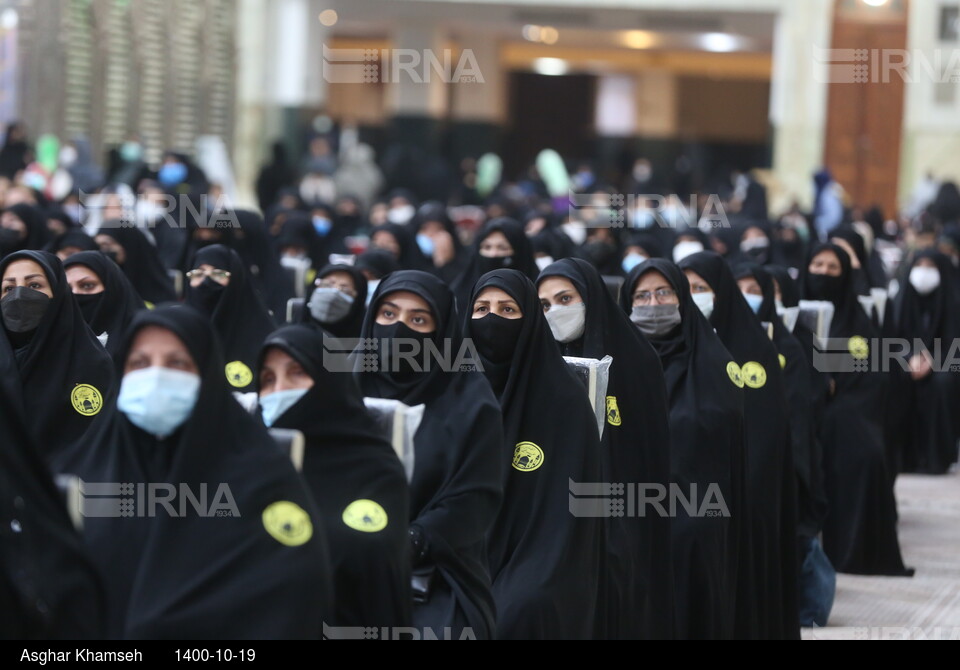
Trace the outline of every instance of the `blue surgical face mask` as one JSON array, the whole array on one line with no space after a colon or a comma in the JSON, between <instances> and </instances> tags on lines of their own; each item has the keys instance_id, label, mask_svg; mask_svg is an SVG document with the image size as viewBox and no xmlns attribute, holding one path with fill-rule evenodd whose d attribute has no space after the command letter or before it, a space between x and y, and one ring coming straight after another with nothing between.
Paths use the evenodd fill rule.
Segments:
<instances>
[{"instance_id":1,"label":"blue surgical face mask","mask_svg":"<svg viewBox=\"0 0 960 670\"><path fill-rule=\"evenodd\" d=\"M635 267L644 262L647 258L641 254L633 252L625 256L622 261L621 266L625 273L630 273Z\"/></svg>"},{"instance_id":2,"label":"blue surgical face mask","mask_svg":"<svg viewBox=\"0 0 960 670\"><path fill-rule=\"evenodd\" d=\"M753 294L743 293L743 295L753 312L757 314L763 302L763 297Z\"/></svg>"},{"instance_id":3,"label":"blue surgical face mask","mask_svg":"<svg viewBox=\"0 0 960 670\"><path fill-rule=\"evenodd\" d=\"M278 391L265 396L261 396L259 401L263 420L266 426L270 427L305 395L308 389L293 389L289 390Z\"/></svg>"},{"instance_id":4,"label":"blue surgical face mask","mask_svg":"<svg viewBox=\"0 0 960 670\"><path fill-rule=\"evenodd\" d=\"M167 163L161 166L158 172L158 179L161 184L166 187L172 187L180 184L186 179L188 171L186 166L182 163L177 162L175 163Z\"/></svg>"},{"instance_id":5,"label":"blue surgical face mask","mask_svg":"<svg viewBox=\"0 0 960 670\"><path fill-rule=\"evenodd\" d=\"M151 367L127 373L123 378L117 402L118 409L135 425L146 432L161 438L167 437L178 429L192 414L198 397L200 386L200 377L192 373L161 367Z\"/></svg>"},{"instance_id":6,"label":"blue surgical face mask","mask_svg":"<svg viewBox=\"0 0 960 670\"><path fill-rule=\"evenodd\" d=\"M314 216L312 220L314 228L320 237L326 236L331 231L333 223L330 219L320 216Z\"/></svg>"},{"instance_id":7,"label":"blue surgical face mask","mask_svg":"<svg viewBox=\"0 0 960 670\"><path fill-rule=\"evenodd\" d=\"M380 278L376 280L369 280L367 283L367 291L366 306L368 306L372 300L374 294L381 281Z\"/></svg>"},{"instance_id":8,"label":"blue surgical face mask","mask_svg":"<svg viewBox=\"0 0 960 670\"><path fill-rule=\"evenodd\" d=\"M420 249L425 256L432 257L435 250L435 241L430 237L423 234L416 234L416 241Z\"/></svg>"}]
</instances>

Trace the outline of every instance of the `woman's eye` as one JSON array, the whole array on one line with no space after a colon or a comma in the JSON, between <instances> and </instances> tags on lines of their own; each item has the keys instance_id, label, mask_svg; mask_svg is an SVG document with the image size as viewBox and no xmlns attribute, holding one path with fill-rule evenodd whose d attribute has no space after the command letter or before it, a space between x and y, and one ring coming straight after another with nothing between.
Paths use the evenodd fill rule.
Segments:
<instances>
[{"instance_id":1,"label":"woman's eye","mask_svg":"<svg viewBox=\"0 0 960 670\"><path fill-rule=\"evenodd\" d=\"M29 288L36 290L39 290L43 288L39 283L35 282L29 284Z\"/></svg>"},{"instance_id":2,"label":"woman's eye","mask_svg":"<svg viewBox=\"0 0 960 670\"><path fill-rule=\"evenodd\" d=\"M474 312L477 313L482 313L486 311L486 306L479 306L475 308Z\"/></svg>"},{"instance_id":3,"label":"woman's eye","mask_svg":"<svg viewBox=\"0 0 960 670\"><path fill-rule=\"evenodd\" d=\"M412 322L416 325L422 325L426 322L425 321L423 317L413 317Z\"/></svg>"},{"instance_id":4,"label":"woman's eye","mask_svg":"<svg viewBox=\"0 0 960 670\"><path fill-rule=\"evenodd\" d=\"M393 318L394 314L389 310L383 310L380 315L386 318Z\"/></svg>"},{"instance_id":5,"label":"woman's eye","mask_svg":"<svg viewBox=\"0 0 960 670\"><path fill-rule=\"evenodd\" d=\"M561 297L561 302L563 302L565 303L570 301L571 297L571 296L566 295Z\"/></svg>"},{"instance_id":6,"label":"woman's eye","mask_svg":"<svg viewBox=\"0 0 960 670\"><path fill-rule=\"evenodd\" d=\"M509 306L505 306L503 311L506 313L513 313L514 311L514 309L513 308Z\"/></svg>"}]
</instances>

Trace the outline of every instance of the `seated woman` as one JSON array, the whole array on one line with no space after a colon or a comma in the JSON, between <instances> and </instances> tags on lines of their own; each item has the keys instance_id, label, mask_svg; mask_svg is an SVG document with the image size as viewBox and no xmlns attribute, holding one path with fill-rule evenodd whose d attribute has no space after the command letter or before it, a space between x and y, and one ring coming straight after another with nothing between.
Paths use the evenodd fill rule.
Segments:
<instances>
[{"instance_id":1,"label":"seated woman","mask_svg":"<svg viewBox=\"0 0 960 670\"><path fill-rule=\"evenodd\" d=\"M879 335L872 322L858 302L850 258L842 248L833 244L820 244L813 249L805 272L801 279L801 289L805 299L831 301L836 308L828 336L835 343L843 343L845 351L830 351L832 371L822 372L831 379L832 393L826 405L819 432L824 448L825 487L828 501L828 511L823 528L823 549L838 572L875 575L903 576L913 574L903 564L896 530L897 516L893 487L894 475L888 472L884 428L884 402L888 379L884 372L864 369L860 361L867 361Z\"/></svg>"},{"instance_id":2,"label":"seated woman","mask_svg":"<svg viewBox=\"0 0 960 670\"><path fill-rule=\"evenodd\" d=\"M308 440L301 472L322 516L330 550L334 588L334 613L331 626L406 627L411 626L410 563L407 528L409 496L404 470L391 444L376 430L352 375L328 371L324 366L322 334L319 330L300 325L284 327L268 336L260 355L258 385L263 420L268 426L302 431Z\"/></svg>"},{"instance_id":3,"label":"seated woman","mask_svg":"<svg viewBox=\"0 0 960 670\"><path fill-rule=\"evenodd\" d=\"M4 530L4 538L0 545L0 630L5 640L60 640L103 639L105 615L104 594L100 578L67 514L62 495L55 485L20 417L14 412L15 399L7 397L7 388L0 387L0 521Z\"/></svg>"},{"instance_id":4,"label":"seated woman","mask_svg":"<svg viewBox=\"0 0 960 670\"><path fill-rule=\"evenodd\" d=\"M485 559L485 540L498 511L502 495L500 452L502 425L499 406L482 374L474 370L476 358L461 336L461 326L450 290L439 278L421 271L398 271L387 276L377 287L364 323L362 338L375 338L377 354L365 354L359 382L365 395L398 400L408 405L425 404L424 415L414 438L414 470L410 488L410 548L415 579L414 627L458 639L470 633L477 639L493 638L495 611ZM446 361L435 355L435 351L450 353ZM413 356L401 355L413 351Z\"/></svg>"},{"instance_id":5,"label":"seated woman","mask_svg":"<svg viewBox=\"0 0 960 670\"><path fill-rule=\"evenodd\" d=\"M110 357L85 322L80 308L74 299L60 260L52 254L42 251L20 251L6 256L0 263L0 310L3 328L0 334L0 384L24 420L35 443L47 459L74 443L81 442L113 388L114 378Z\"/></svg>"},{"instance_id":6,"label":"seated woman","mask_svg":"<svg viewBox=\"0 0 960 670\"><path fill-rule=\"evenodd\" d=\"M564 355L600 359L609 354L613 358L606 397L607 416L602 437L603 463L602 482L642 482L666 486L669 482L669 413L662 367L656 351L619 308L606 287L599 272L585 260L567 258L544 268L538 280L538 289L546 320ZM671 634L672 602L669 519L651 513L641 518L611 517L607 519L608 556L604 573L602 600L606 602L606 630L597 634L616 639L661 639Z\"/></svg>"},{"instance_id":7,"label":"seated woman","mask_svg":"<svg viewBox=\"0 0 960 670\"><path fill-rule=\"evenodd\" d=\"M751 300L758 310L763 299L761 295L743 294L725 260L714 252L701 252L684 258L678 265L685 272L694 294L714 296L709 321L741 370L741 379L744 385L745 433L747 452L747 493L752 565L741 573L741 588L738 609L738 637L757 637L761 639L799 639L796 587L797 546L796 529L796 498L786 396L778 353L751 306Z\"/></svg>"},{"instance_id":8,"label":"seated woman","mask_svg":"<svg viewBox=\"0 0 960 670\"><path fill-rule=\"evenodd\" d=\"M0 214L0 258L19 250L39 250L44 248L51 236L47 228L43 211L38 207L25 203L19 203L9 207Z\"/></svg>"},{"instance_id":9,"label":"seated woman","mask_svg":"<svg viewBox=\"0 0 960 670\"><path fill-rule=\"evenodd\" d=\"M236 252L222 245L212 245L199 250L193 260L193 269L186 274L189 280L184 302L210 317L226 360L225 373L228 381L236 392L254 391L254 369L261 344L266 336L275 329L275 324L260 295L249 280L242 261Z\"/></svg>"},{"instance_id":10,"label":"seated woman","mask_svg":"<svg viewBox=\"0 0 960 670\"><path fill-rule=\"evenodd\" d=\"M728 639L733 637L739 561L748 546L744 520L746 459L744 442L742 381L738 367L692 298L686 276L672 263L663 259L649 259L630 271L621 293L621 307L658 352L662 361L670 406L671 456L671 482L687 497L696 485L699 497L716 484L728 513L708 516L692 515L680 504L671 520L675 620L674 633L675 639Z\"/></svg>"},{"instance_id":11,"label":"seated woman","mask_svg":"<svg viewBox=\"0 0 960 670\"><path fill-rule=\"evenodd\" d=\"M538 270L531 242L520 223L507 217L497 217L486 222L476 235L473 248L468 255L462 272L458 278L451 283L451 287L456 297L458 308L463 312L469 312L472 291L480 277L490 271L498 269L516 269L533 281L537 279Z\"/></svg>"},{"instance_id":12,"label":"seated woman","mask_svg":"<svg viewBox=\"0 0 960 670\"><path fill-rule=\"evenodd\" d=\"M83 251L72 255L64 263L67 280L86 322L111 355L117 352L124 331L136 312L146 307L127 278L116 264L99 251Z\"/></svg>"},{"instance_id":13,"label":"seated woman","mask_svg":"<svg viewBox=\"0 0 960 670\"><path fill-rule=\"evenodd\" d=\"M106 223L97 233L94 238L102 251L120 266L138 293L144 300L153 305L177 300L173 282L162 263L157 249L140 229L122 226L118 219Z\"/></svg>"},{"instance_id":14,"label":"seated woman","mask_svg":"<svg viewBox=\"0 0 960 670\"><path fill-rule=\"evenodd\" d=\"M501 404L505 428L498 449L503 475L503 504L488 537L487 552L497 610L497 639L591 639L598 634L607 635L605 611L598 616L602 625L598 631L597 618L601 557L605 550L602 519L589 515L573 515L568 501L573 483L602 482L601 455L596 417L581 383L568 369L551 334L532 281L517 270L497 270L482 276L472 295L473 312L466 327L477 348L486 375Z\"/></svg>"},{"instance_id":15,"label":"seated woman","mask_svg":"<svg viewBox=\"0 0 960 670\"><path fill-rule=\"evenodd\" d=\"M301 316L301 323L321 328L338 338L359 338L366 309L367 293L367 280L361 271L355 267L347 265L328 265L318 273L314 288L306 303Z\"/></svg>"},{"instance_id":16,"label":"seated woman","mask_svg":"<svg viewBox=\"0 0 960 670\"><path fill-rule=\"evenodd\" d=\"M130 498L109 501L121 505L120 513L86 513L84 536L91 555L105 577L108 606L108 637L130 639L319 639L332 611L332 589L326 540L319 528L320 516L303 481L263 427L234 401L222 373L223 365L215 335L206 317L187 306L166 306L136 314L116 360L123 382L88 441L60 457L56 469L78 475L85 482L125 482Z\"/></svg>"},{"instance_id":17,"label":"seated woman","mask_svg":"<svg viewBox=\"0 0 960 670\"><path fill-rule=\"evenodd\" d=\"M954 268L947 257L939 252L928 250L918 254L913 260L908 277L895 302L894 321L899 337L910 343L908 361L909 373L901 375L897 399L902 419L897 433L903 444L902 471L944 475L957 460L957 441L960 434L956 410L960 396L960 377L948 365L934 370L934 353L939 350L942 362L952 355L952 347L960 336L960 314Z\"/></svg>"}]
</instances>

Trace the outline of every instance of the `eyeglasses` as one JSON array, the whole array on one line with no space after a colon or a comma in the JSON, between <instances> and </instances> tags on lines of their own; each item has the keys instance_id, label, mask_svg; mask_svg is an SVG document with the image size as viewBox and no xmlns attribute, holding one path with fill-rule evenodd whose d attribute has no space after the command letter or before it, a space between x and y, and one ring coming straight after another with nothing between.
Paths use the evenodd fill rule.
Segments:
<instances>
[{"instance_id":1,"label":"eyeglasses","mask_svg":"<svg viewBox=\"0 0 960 670\"><path fill-rule=\"evenodd\" d=\"M208 276L214 280L220 282L228 280L231 276L231 272L219 269L206 270L199 268L186 272L187 279L200 278Z\"/></svg>"},{"instance_id":2,"label":"eyeglasses","mask_svg":"<svg viewBox=\"0 0 960 670\"><path fill-rule=\"evenodd\" d=\"M649 303L655 297L658 303L673 297L677 295L676 291L670 288L661 288L654 291L640 291L634 294L634 302Z\"/></svg>"},{"instance_id":3,"label":"eyeglasses","mask_svg":"<svg viewBox=\"0 0 960 670\"><path fill-rule=\"evenodd\" d=\"M350 283L334 281L322 279L317 279L315 282L315 286L321 288L332 288L337 289L352 297L356 297L357 293L354 287Z\"/></svg>"}]
</instances>

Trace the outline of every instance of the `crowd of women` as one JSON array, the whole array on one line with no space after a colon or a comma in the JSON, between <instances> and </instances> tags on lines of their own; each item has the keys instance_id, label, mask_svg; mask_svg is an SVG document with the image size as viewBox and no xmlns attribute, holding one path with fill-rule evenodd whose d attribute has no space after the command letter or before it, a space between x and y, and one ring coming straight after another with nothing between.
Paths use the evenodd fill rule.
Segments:
<instances>
[{"instance_id":1,"label":"crowd of women","mask_svg":"<svg viewBox=\"0 0 960 670\"><path fill-rule=\"evenodd\" d=\"M797 212L774 225L745 208L718 226L588 227L540 193L503 189L483 205L481 219L453 221L444 202L417 203L412 192L392 192L367 207L356 198L306 203L287 191L265 212L180 208L176 221L128 218L121 188L104 187L99 229L91 230L30 188L9 187L0 223L0 515L0 613L3 636L38 638L316 638L341 627L388 629L459 639L799 638L801 625L826 625L833 571L908 577L898 541L894 481L899 472L946 473L957 458L957 375L935 358L959 333L956 222L928 219L907 244L901 233L854 215L819 239ZM684 505L572 514L572 483L593 483L610 493L659 487L691 496L713 490L720 514ZM364 404L365 396L424 406L411 478ZM114 513L87 513L76 531L54 481L65 474L92 483L116 483L128 495ZM829 339L847 344L828 371L815 360L821 337L795 315L800 299L833 303ZM612 358L603 424L564 357ZM391 354L402 341L424 350L474 350L471 366L423 365ZM348 373L328 365L325 337L377 342ZM274 441L268 428L300 430L307 443L299 470ZM863 365L887 338L910 342L892 366ZM871 288L899 288L886 310L863 308ZM878 251L881 238L905 252L898 270L882 265ZM139 490L155 503L160 484L180 497L145 513ZM184 166L172 195L194 198ZM182 503L203 493L207 513ZM167 187L146 181L140 198ZM235 399L255 393L252 413Z\"/></svg>"}]
</instances>

